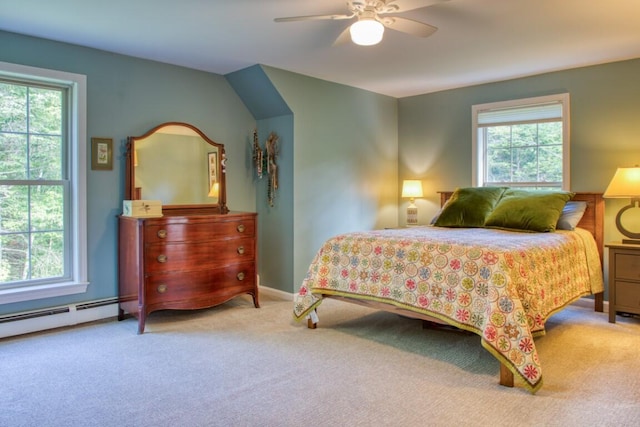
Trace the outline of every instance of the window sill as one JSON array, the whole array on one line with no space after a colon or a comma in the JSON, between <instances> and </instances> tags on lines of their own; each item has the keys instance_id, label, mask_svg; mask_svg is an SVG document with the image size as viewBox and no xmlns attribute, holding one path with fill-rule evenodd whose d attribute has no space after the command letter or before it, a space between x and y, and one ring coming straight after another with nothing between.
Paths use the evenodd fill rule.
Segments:
<instances>
[{"instance_id":1,"label":"window sill","mask_svg":"<svg viewBox=\"0 0 640 427\"><path fill-rule=\"evenodd\" d=\"M83 282L79 283L75 282L64 282L66 283L32 286L0 290L0 304L6 304L55 297L82 293L86 292L89 282Z\"/></svg>"}]
</instances>

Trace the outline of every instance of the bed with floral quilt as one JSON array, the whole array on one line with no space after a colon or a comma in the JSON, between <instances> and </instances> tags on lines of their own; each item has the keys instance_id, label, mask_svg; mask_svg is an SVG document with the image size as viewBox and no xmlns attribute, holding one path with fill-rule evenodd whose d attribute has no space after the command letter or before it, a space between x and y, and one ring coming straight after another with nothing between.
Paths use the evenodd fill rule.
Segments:
<instances>
[{"instance_id":1,"label":"bed with floral quilt","mask_svg":"<svg viewBox=\"0 0 640 427\"><path fill-rule=\"evenodd\" d=\"M603 278L601 264L603 202L600 194L562 192L563 196L553 195L551 204L546 192L534 194L546 210L550 205L557 213L536 224L539 218L538 205L521 207L522 199L531 197L530 193L489 186L494 192L470 188L442 194L444 206L431 225L343 234L331 238L324 243L312 262L294 303L294 317L300 320L307 318L311 328L318 323L316 309L325 297L336 298L416 318L454 326L480 335L482 346L501 362L500 384L513 387L515 374L532 393L542 386L542 369L534 338L545 333L545 322L553 314L585 295L596 294L596 310L602 311ZM503 218L497 223L495 218L506 201L506 216L520 215L516 222ZM560 224L572 213L571 224ZM524 219L526 229L521 229L523 217L537 216ZM488 197L490 206L481 207Z\"/></svg>"}]
</instances>

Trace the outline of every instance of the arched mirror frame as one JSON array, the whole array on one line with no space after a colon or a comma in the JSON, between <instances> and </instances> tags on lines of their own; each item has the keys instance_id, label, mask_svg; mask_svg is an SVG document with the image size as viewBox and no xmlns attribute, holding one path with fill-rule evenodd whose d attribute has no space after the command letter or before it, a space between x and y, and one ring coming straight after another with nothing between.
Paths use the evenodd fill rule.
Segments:
<instances>
[{"instance_id":1,"label":"arched mirror frame","mask_svg":"<svg viewBox=\"0 0 640 427\"><path fill-rule=\"evenodd\" d=\"M162 206L163 211L171 212L180 214L184 212L211 213L217 213L224 214L229 212L226 202L226 156L224 146L212 140L196 127L190 124L181 122L165 122L153 128L146 133L140 136L131 136L127 138L127 146L125 168L125 200L136 200L141 198L139 192L136 187L135 176L135 146L136 142L149 137L163 128L171 126L185 127L190 129L200 136L205 142L217 148L219 154L218 159L218 170L220 170L218 203L204 204L178 204L174 205L168 204Z\"/></svg>"}]
</instances>

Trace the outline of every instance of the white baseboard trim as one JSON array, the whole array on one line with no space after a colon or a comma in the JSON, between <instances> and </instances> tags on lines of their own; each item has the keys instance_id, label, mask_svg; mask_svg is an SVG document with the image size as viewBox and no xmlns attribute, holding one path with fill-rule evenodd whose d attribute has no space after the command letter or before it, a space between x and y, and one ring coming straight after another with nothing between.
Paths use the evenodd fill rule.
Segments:
<instances>
[{"instance_id":1,"label":"white baseboard trim","mask_svg":"<svg viewBox=\"0 0 640 427\"><path fill-rule=\"evenodd\" d=\"M86 303L82 303L27 312L13 314L4 316L0 316L0 338L15 336L57 328L116 317L118 313L118 308L117 299L113 299L103 300Z\"/></svg>"},{"instance_id":2,"label":"white baseboard trim","mask_svg":"<svg viewBox=\"0 0 640 427\"><path fill-rule=\"evenodd\" d=\"M0 316L0 338L22 335L37 332L116 317L118 313L117 297L111 299L75 304L25 312L16 313ZM293 294L269 287L260 286L258 293L268 295L272 298L293 301Z\"/></svg>"}]
</instances>

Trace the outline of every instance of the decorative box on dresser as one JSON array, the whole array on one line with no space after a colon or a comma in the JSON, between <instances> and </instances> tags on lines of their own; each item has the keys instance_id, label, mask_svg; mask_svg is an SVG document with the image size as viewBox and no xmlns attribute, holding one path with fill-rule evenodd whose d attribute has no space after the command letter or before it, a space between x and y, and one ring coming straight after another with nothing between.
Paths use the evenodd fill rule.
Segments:
<instances>
[{"instance_id":1,"label":"decorative box on dresser","mask_svg":"<svg viewBox=\"0 0 640 427\"><path fill-rule=\"evenodd\" d=\"M617 313L621 312L635 314L640 314L640 246L636 245L613 242L606 245L609 251L609 322L615 323Z\"/></svg>"},{"instance_id":2,"label":"decorative box on dresser","mask_svg":"<svg viewBox=\"0 0 640 427\"><path fill-rule=\"evenodd\" d=\"M147 218L119 217L119 320L123 319L126 311L138 318L138 334L143 333L147 316L151 312L163 309L197 309L215 306L242 294L251 294L256 309L259 305L256 270L256 214L232 212L225 214L166 214L160 218Z\"/></svg>"}]
</instances>

